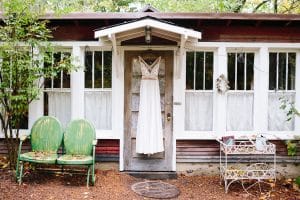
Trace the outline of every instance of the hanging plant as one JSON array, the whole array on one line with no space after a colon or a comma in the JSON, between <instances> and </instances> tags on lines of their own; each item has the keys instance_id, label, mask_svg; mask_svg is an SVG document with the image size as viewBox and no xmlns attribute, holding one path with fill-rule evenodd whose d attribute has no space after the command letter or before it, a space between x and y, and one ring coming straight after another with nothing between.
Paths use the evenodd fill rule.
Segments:
<instances>
[{"instance_id":1,"label":"hanging plant","mask_svg":"<svg viewBox=\"0 0 300 200\"><path fill-rule=\"evenodd\" d=\"M229 81L227 79L224 74L222 74L217 78L216 83L217 91L222 94L224 94L230 89L229 85Z\"/></svg>"}]
</instances>

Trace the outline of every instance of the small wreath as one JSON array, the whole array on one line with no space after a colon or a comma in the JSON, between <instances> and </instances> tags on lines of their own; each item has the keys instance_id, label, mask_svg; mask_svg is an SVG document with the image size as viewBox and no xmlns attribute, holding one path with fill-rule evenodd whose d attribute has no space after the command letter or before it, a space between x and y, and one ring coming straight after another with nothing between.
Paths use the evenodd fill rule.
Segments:
<instances>
[{"instance_id":1,"label":"small wreath","mask_svg":"<svg viewBox=\"0 0 300 200\"><path fill-rule=\"evenodd\" d=\"M217 91L222 94L224 94L230 89L229 85L229 81L227 79L224 74L222 74L217 78L216 83Z\"/></svg>"}]
</instances>

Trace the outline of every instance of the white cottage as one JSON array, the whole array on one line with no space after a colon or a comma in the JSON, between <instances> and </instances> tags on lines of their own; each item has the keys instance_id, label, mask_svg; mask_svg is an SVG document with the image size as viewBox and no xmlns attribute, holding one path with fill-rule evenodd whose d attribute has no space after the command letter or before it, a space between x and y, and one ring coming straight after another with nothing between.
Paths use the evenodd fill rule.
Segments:
<instances>
[{"instance_id":1,"label":"white cottage","mask_svg":"<svg viewBox=\"0 0 300 200\"><path fill-rule=\"evenodd\" d=\"M97 150L97 160L118 161L120 171L176 171L176 163L211 163L218 162L218 144L215 139L227 135L233 135L237 138L244 138L259 134L263 134L276 143L279 162L299 162L299 157L287 158L283 140L300 136L300 117L287 122L285 113L280 108L279 98L283 97L295 103L296 108L300 110L300 15L258 14L159 13L149 8L145 12L131 13L74 13L58 17L50 15L44 17L50 21L50 26L55 28L53 32L57 52L53 53L53 63L47 63L48 67L63 57L72 55L78 58L73 62L85 66L69 75L62 72L59 78L46 81L44 92L40 99L30 105L28 127L41 115L55 115L66 125L71 119L85 118L91 121L97 129L97 139L99 139ZM148 156L135 153L135 141L139 107L139 91L141 79L140 66L138 60L139 55L145 60L161 57L159 79L164 141L164 152ZM228 80L228 87L218 83Z\"/></svg>"}]
</instances>

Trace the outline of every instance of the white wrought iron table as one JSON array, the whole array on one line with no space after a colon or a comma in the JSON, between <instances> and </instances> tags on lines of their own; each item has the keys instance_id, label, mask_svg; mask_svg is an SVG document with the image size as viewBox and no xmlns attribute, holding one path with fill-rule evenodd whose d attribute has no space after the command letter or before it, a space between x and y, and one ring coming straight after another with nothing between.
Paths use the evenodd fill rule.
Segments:
<instances>
[{"instance_id":1,"label":"white wrought iron table","mask_svg":"<svg viewBox=\"0 0 300 200\"><path fill-rule=\"evenodd\" d=\"M249 193L249 190L257 184L261 191L261 183L265 183L271 180L275 183L276 179L276 146L269 142L262 146L258 150L254 142L250 140L237 141L233 144L227 144L219 140L218 141L220 144L220 174L221 184L224 180L225 192L226 194L229 188L232 183L239 181L246 192ZM245 186L244 182L248 180L253 180L253 183L249 186Z\"/></svg>"}]
</instances>

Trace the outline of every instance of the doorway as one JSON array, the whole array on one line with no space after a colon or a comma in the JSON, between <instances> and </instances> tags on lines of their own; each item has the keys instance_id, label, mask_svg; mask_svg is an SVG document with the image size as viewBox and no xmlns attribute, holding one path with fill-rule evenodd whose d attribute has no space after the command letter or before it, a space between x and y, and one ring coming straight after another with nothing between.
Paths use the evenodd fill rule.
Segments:
<instances>
[{"instance_id":1,"label":"doorway","mask_svg":"<svg viewBox=\"0 0 300 200\"><path fill-rule=\"evenodd\" d=\"M163 133L163 139L164 151L159 153L148 155L136 153L135 147L136 145L136 135L138 118L139 108L139 99L141 76L140 64L138 58L138 56L144 57L146 51L125 51L124 56L124 91L124 135L124 171L172 171L172 163L174 150L173 139L173 84L173 51L153 51L152 54L161 57L159 73L158 75L160 92Z\"/></svg>"}]
</instances>

